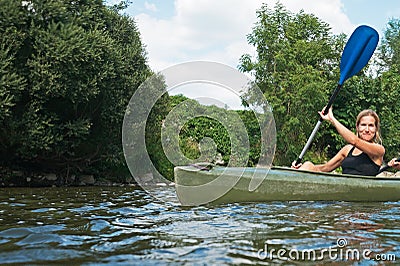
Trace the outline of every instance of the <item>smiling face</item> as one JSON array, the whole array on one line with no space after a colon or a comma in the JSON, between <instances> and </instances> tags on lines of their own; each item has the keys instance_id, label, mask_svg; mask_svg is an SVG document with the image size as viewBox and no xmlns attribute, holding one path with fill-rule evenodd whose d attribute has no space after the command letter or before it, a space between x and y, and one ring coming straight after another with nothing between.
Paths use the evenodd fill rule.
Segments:
<instances>
[{"instance_id":1,"label":"smiling face","mask_svg":"<svg viewBox=\"0 0 400 266\"><path fill-rule=\"evenodd\" d=\"M373 142L377 131L376 122L375 118L373 116L367 115L369 116L364 116L360 118L357 128L357 132L359 137L364 140L369 142Z\"/></svg>"},{"instance_id":2,"label":"smiling face","mask_svg":"<svg viewBox=\"0 0 400 266\"><path fill-rule=\"evenodd\" d=\"M376 113L376 112L370 109L367 109L360 112L357 117L356 123L357 137L358 137L366 141L382 144L382 140L380 134L380 121L379 117Z\"/></svg>"}]
</instances>

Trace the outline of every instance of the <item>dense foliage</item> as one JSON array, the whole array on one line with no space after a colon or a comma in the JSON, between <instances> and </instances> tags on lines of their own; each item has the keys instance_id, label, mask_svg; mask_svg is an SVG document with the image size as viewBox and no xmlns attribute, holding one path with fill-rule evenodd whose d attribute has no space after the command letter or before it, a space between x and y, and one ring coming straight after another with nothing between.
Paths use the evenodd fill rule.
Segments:
<instances>
[{"instance_id":1,"label":"dense foliage","mask_svg":"<svg viewBox=\"0 0 400 266\"><path fill-rule=\"evenodd\" d=\"M186 97L182 95L168 96L164 95L157 103L150 113L150 121L157 121L154 123L148 123L146 127L146 145L151 159L154 165L163 176L172 179L174 165L170 162L165 153L172 155L180 153L187 159L174 160L180 162L179 164L183 165L196 162L208 162L227 165L229 163L233 166L244 166L242 165L254 166L259 162L261 150L260 146L261 140L261 136L259 123L253 111L247 110L228 110L212 105L210 106L201 104L195 100ZM176 124L182 123L182 126L176 135L175 127L165 129L164 121L167 115L171 115L172 110L174 118L170 118ZM175 138L174 143L178 143L178 147L172 146L170 150L167 146L162 147L161 138L161 133L162 129L169 138ZM243 135L240 133L243 132L249 137L248 142L242 139ZM243 123L244 128L240 132L241 123ZM244 149L247 143L249 151ZM182 108L175 108L180 104ZM152 118L157 114L157 118ZM201 116L196 116L199 114L204 114ZM207 140L212 140L212 142L207 142Z\"/></svg>"},{"instance_id":2,"label":"dense foliage","mask_svg":"<svg viewBox=\"0 0 400 266\"><path fill-rule=\"evenodd\" d=\"M152 73L146 64L146 56L137 27L133 19L119 13L125 6L125 0L118 6L106 7L102 0L40 0L18 1L0 0L0 166L36 171L50 171L66 177L75 173L88 173L106 177L127 170L121 146L121 126L126 108L131 97L138 87ZM347 39L344 34L333 35L328 25L313 15L301 11L295 15L278 3L272 10L265 4L257 12L258 20L248 38L248 42L256 48L256 58L246 54L240 58L239 70L253 74L256 83L272 106L276 125L277 143L274 165L288 165L298 156L318 118L317 112L326 104L339 78L339 64L342 51ZM362 109L371 108L377 111L381 118L382 131L387 161L400 153L400 124L397 117L400 112L400 20L389 20L384 36L369 66L346 82L334 104L334 113L341 122L354 131L355 117ZM179 148L188 159L195 159L202 155L199 144L203 139L213 139L219 158L213 156L203 159L215 161L243 160L231 149L239 139L229 138L230 129L218 122L224 120L225 110L215 107L205 107L180 95L171 97L166 94L154 106L147 120L139 123L146 123L146 146L150 157L157 169L167 177L172 178L173 165L162 151L161 130L166 115L178 104L185 102L194 110L214 113L220 120L209 117L198 117L188 120L179 133ZM324 123L305 158L321 162L332 156L344 145L344 141L330 125ZM250 146L248 165L252 166L257 163L260 155L260 131L253 113L245 111L232 111L243 121L248 132ZM154 89L163 89L164 84L160 83Z\"/></svg>"},{"instance_id":3,"label":"dense foliage","mask_svg":"<svg viewBox=\"0 0 400 266\"><path fill-rule=\"evenodd\" d=\"M301 11L297 14L290 13L279 3L272 9L265 5L257 12L258 20L252 32L248 37L248 42L257 49L257 56L243 55L240 61L240 70L254 74L257 84L264 93L268 101L273 107L277 130L277 148L275 160L276 165L289 165L299 154L318 119L317 111L321 110L327 102L339 79L339 67L340 57L347 37L343 35L333 35L328 25L314 16ZM399 88L398 57L399 51L398 44L400 39L399 32L400 28L398 21L391 21L381 46L378 60L380 68L375 65L367 67L356 76L347 81L334 104L334 112L337 118L348 127L354 130L356 116L362 110L368 108L376 110L381 117L384 144L387 149L386 160L400 152L399 143L399 124L396 117L400 110L400 104L398 100ZM307 153L305 159L311 159L315 162L322 162L337 152L344 143L342 139L335 129L324 123L314 140L311 150Z\"/></svg>"},{"instance_id":4,"label":"dense foliage","mask_svg":"<svg viewBox=\"0 0 400 266\"><path fill-rule=\"evenodd\" d=\"M60 0L41 0L19 1L0 0L0 107L0 159L3 165L18 165L24 168L55 172L66 175L76 172L100 173L104 175L124 168L124 159L121 147L121 126L126 106L135 90L150 73L146 60L145 53L137 28L133 19L118 13L118 7L106 7L101 0L70 1Z\"/></svg>"}]
</instances>

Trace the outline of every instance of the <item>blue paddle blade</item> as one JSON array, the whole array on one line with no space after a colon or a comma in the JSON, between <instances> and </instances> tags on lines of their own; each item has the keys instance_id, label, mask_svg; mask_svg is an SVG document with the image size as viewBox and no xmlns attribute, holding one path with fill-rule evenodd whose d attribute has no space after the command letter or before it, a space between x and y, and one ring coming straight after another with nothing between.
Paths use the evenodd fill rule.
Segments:
<instances>
[{"instance_id":1,"label":"blue paddle blade","mask_svg":"<svg viewBox=\"0 0 400 266\"><path fill-rule=\"evenodd\" d=\"M366 25L362 25L357 27L350 37L344 49L341 60L340 67L340 76L339 85L343 84L345 80L359 72L368 62L374 52L379 40L379 36L376 30Z\"/></svg>"}]
</instances>

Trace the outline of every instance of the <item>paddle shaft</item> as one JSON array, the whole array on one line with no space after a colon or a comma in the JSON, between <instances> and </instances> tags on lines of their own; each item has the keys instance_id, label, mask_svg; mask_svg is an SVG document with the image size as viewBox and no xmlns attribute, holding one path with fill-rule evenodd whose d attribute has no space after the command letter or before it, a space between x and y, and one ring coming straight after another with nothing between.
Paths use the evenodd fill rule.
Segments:
<instances>
[{"instance_id":1,"label":"paddle shaft","mask_svg":"<svg viewBox=\"0 0 400 266\"><path fill-rule=\"evenodd\" d=\"M296 165L300 164L305 154L312 142L314 138L314 137L318 130L320 126L323 121L322 117L320 117L310 136L307 141L307 142L297 160L296 161L295 165ZM340 90L342 86L339 83L337 87L331 96L329 101L323 112L323 115L326 115L329 111Z\"/></svg>"}]
</instances>

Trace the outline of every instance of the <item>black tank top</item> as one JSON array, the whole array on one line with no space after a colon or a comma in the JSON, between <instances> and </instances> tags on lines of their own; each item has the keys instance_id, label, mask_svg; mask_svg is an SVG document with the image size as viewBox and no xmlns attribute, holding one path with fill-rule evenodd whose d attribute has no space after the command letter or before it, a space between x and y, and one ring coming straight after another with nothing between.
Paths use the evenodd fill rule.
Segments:
<instances>
[{"instance_id":1,"label":"black tank top","mask_svg":"<svg viewBox=\"0 0 400 266\"><path fill-rule=\"evenodd\" d=\"M349 152L346 158L343 160L342 165L342 173L345 174L359 175L370 176L376 176L379 172L380 166L375 163L371 159L367 154L363 152L360 154L355 156L353 155L352 154L355 148L354 146Z\"/></svg>"}]
</instances>

